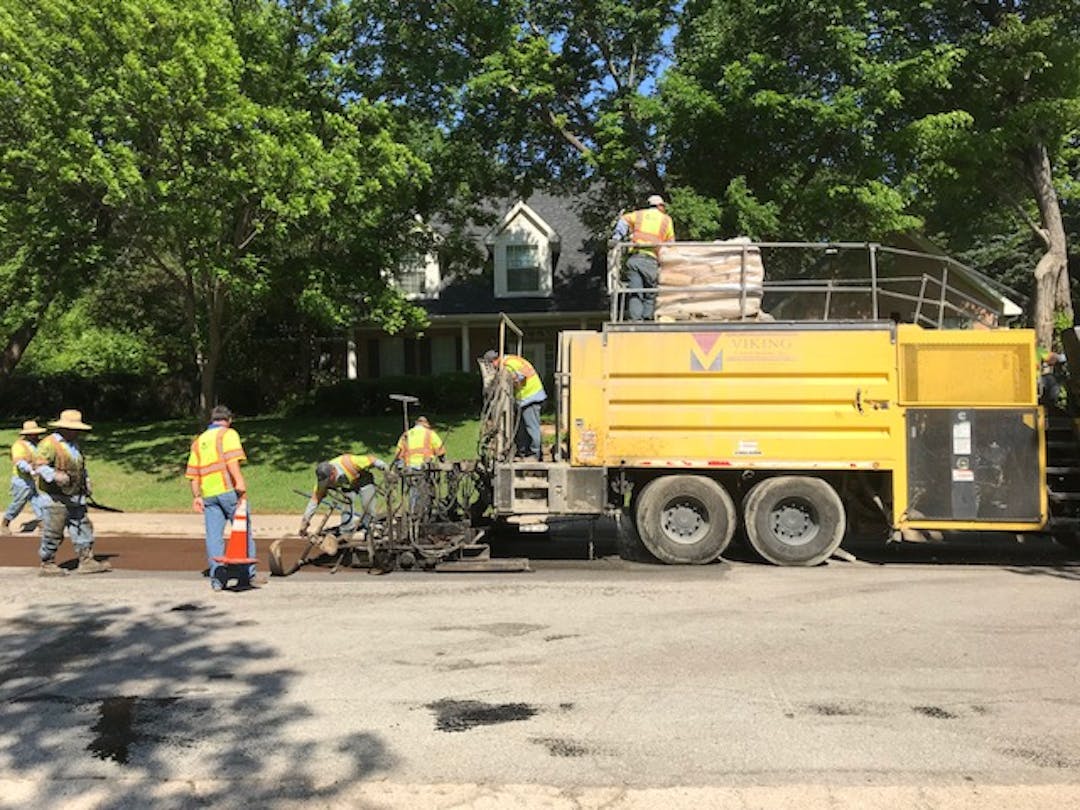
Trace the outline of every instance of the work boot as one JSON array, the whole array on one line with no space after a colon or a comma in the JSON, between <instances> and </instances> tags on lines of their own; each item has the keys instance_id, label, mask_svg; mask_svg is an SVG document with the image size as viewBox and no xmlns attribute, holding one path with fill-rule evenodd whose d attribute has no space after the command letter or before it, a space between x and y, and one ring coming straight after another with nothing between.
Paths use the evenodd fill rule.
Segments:
<instances>
[{"instance_id":1,"label":"work boot","mask_svg":"<svg viewBox=\"0 0 1080 810\"><path fill-rule=\"evenodd\" d=\"M11 533L10 524L10 520L5 517L0 521L0 535L7 535Z\"/></svg>"},{"instance_id":2,"label":"work boot","mask_svg":"<svg viewBox=\"0 0 1080 810\"><path fill-rule=\"evenodd\" d=\"M62 568L55 563L55 558L51 558L42 561L39 571L39 576L43 577L58 576L66 576L69 572Z\"/></svg>"},{"instance_id":3,"label":"work boot","mask_svg":"<svg viewBox=\"0 0 1080 810\"><path fill-rule=\"evenodd\" d=\"M112 570L110 563L97 561L94 557L92 550L88 549L84 549L79 552L79 564L77 569L77 573L84 574L89 574L107 572Z\"/></svg>"}]
</instances>

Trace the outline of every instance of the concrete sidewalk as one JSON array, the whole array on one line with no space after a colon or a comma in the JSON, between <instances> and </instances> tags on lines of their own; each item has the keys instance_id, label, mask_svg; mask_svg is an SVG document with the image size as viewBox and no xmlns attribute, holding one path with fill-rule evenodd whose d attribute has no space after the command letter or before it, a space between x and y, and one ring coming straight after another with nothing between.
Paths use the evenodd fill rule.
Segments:
<instances>
[{"instance_id":1,"label":"concrete sidewalk","mask_svg":"<svg viewBox=\"0 0 1080 810\"><path fill-rule=\"evenodd\" d=\"M204 534L204 520L202 515L194 512L184 513L144 513L132 512L114 513L90 509L90 516L97 535L129 535L159 537L179 537L202 538ZM280 514L260 514L256 512L249 516L255 539L275 539L283 536L296 534L300 521L300 512L294 515ZM17 535L23 533L23 526L33 520L31 513L25 512L12 524L12 533Z\"/></svg>"}]
</instances>

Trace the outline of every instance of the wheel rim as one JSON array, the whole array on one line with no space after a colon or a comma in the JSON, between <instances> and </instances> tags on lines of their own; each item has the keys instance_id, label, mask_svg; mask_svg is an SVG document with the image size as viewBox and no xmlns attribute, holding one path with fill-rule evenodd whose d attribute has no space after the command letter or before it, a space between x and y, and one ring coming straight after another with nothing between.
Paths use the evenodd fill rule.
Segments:
<instances>
[{"instance_id":1,"label":"wheel rim","mask_svg":"<svg viewBox=\"0 0 1080 810\"><path fill-rule=\"evenodd\" d=\"M772 533L779 541L789 546L803 546L813 541L821 530L817 512L812 503L805 499L790 497L779 500L769 513L769 526Z\"/></svg>"},{"instance_id":2,"label":"wheel rim","mask_svg":"<svg viewBox=\"0 0 1080 810\"><path fill-rule=\"evenodd\" d=\"M701 541L709 532L709 518L707 508L699 500L688 497L680 497L671 500L665 505L661 514L660 525L665 537L675 543L683 545L691 545Z\"/></svg>"}]
</instances>

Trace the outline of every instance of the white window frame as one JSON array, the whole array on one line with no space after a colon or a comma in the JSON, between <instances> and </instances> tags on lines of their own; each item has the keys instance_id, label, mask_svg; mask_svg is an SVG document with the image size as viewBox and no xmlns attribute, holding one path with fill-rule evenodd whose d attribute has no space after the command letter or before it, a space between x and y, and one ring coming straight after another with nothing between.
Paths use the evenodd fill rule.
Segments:
<instances>
[{"instance_id":1,"label":"white window frame","mask_svg":"<svg viewBox=\"0 0 1080 810\"><path fill-rule=\"evenodd\" d=\"M393 283L402 293L407 300L438 299L441 286L441 276L438 255L434 250L423 254L418 254L405 261L393 279ZM423 274L423 289L417 292L411 291L406 291L402 283L401 275L408 272L418 275Z\"/></svg>"},{"instance_id":2,"label":"white window frame","mask_svg":"<svg viewBox=\"0 0 1080 810\"><path fill-rule=\"evenodd\" d=\"M486 238L485 242L492 251L494 270L494 293L497 298L525 298L550 297L553 293L553 272L554 258L559 242L558 234L538 214L520 200L510 209L501 222ZM508 247L527 246L536 247L539 270L538 286L535 290L521 291L510 291L508 281Z\"/></svg>"}]
</instances>

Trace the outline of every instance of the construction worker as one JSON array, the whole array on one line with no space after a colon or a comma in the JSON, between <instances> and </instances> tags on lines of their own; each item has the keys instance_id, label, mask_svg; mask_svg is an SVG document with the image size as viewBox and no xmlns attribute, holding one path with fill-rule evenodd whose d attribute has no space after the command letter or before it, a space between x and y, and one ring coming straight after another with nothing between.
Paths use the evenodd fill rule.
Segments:
<instances>
[{"instance_id":1,"label":"construction worker","mask_svg":"<svg viewBox=\"0 0 1080 810\"><path fill-rule=\"evenodd\" d=\"M652 320L655 312L656 290L659 279L659 252L661 243L675 241L672 219L666 214L666 203L660 195L654 194L647 199L648 207L622 215L617 222L613 239L618 242L632 241L626 265L626 278L629 298L628 307L628 320L633 321Z\"/></svg>"},{"instance_id":2,"label":"construction worker","mask_svg":"<svg viewBox=\"0 0 1080 810\"><path fill-rule=\"evenodd\" d=\"M44 505L33 474L33 457L38 437L48 431L37 424L33 419L24 422L18 438L11 447L11 457L13 463L11 485L11 501L0 522L0 534L7 534L11 532L10 523L20 514L27 503L31 506L38 524L42 519Z\"/></svg>"},{"instance_id":3,"label":"construction worker","mask_svg":"<svg viewBox=\"0 0 1080 810\"><path fill-rule=\"evenodd\" d=\"M520 415L516 437L518 456L542 460L540 421L541 404L546 400L546 392L540 377L531 363L519 355L507 354L501 358L495 350L488 350L483 358L497 368L504 368L512 375L515 389L515 399Z\"/></svg>"},{"instance_id":4,"label":"construction worker","mask_svg":"<svg viewBox=\"0 0 1080 810\"><path fill-rule=\"evenodd\" d=\"M421 416L416 419L413 427L402 434L397 443L395 460L410 469L421 469L436 457L445 457L445 450L443 441L437 432L433 429L426 417Z\"/></svg>"},{"instance_id":5,"label":"construction worker","mask_svg":"<svg viewBox=\"0 0 1080 810\"><path fill-rule=\"evenodd\" d=\"M247 487L239 464L247 459L239 435L232 427L233 415L229 408L218 404L211 410L209 427L192 441L185 476L189 480L193 499L193 510L204 515L205 541L211 587L216 593L224 590L228 576L228 566L217 562L214 557L224 557L225 543L223 536L226 522L233 520L240 502L246 498ZM240 587L252 587L261 583L256 578L256 564L245 565L244 575L240 579ZM250 518L247 522L247 557L254 558L256 553Z\"/></svg>"},{"instance_id":6,"label":"construction worker","mask_svg":"<svg viewBox=\"0 0 1080 810\"><path fill-rule=\"evenodd\" d=\"M77 572L83 574L107 572L111 570L111 563L96 561L93 552L94 536L92 523L87 516L87 500L93 492L84 456L78 445L78 439L92 427L83 422L81 412L74 409L64 409L57 420L48 423L55 431L41 440L34 449L33 465L42 497L44 518L39 553L41 561L40 576L66 575L67 571L56 565L55 557L66 527L79 559Z\"/></svg>"},{"instance_id":7,"label":"construction worker","mask_svg":"<svg viewBox=\"0 0 1080 810\"><path fill-rule=\"evenodd\" d=\"M396 447L395 466L404 466L406 470L419 471L438 458L446 456L443 441L424 415L416 419L413 427L403 433L399 439ZM426 514L432 502L432 493L425 477L415 472L411 475L406 471L409 510L414 516Z\"/></svg>"},{"instance_id":8,"label":"construction worker","mask_svg":"<svg viewBox=\"0 0 1080 810\"><path fill-rule=\"evenodd\" d=\"M302 518L299 532L300 536L306 536L311 519L329 490L334 489L342 493L348 502L349 509L347 514L343 514L339 529L340 533L352 533L358 528L367 529L374 512L373 505L377 493L371 468L386 471L387 465L375 456L366 455L342 454L326 462L319 463L316 467L316 485ZM356 510L358 498L360 510Z\"/></svg>"},{"instance_id":9,"label":"construction worker","mask_svg":"<svg viewBox=\"0 0 1080 810\"><path fill-rule=\"evenodd\" d=\"M1048 409L1061 410L1061 393L1062 387L1056 372L1058 365L1065 362L1065 356L1061 353L1052 351L1043 346L1038 346L1036 350L1036 356L1039 368L1039 376L1037 384L1038 402Z\"/></svg>"}]
</instances>

